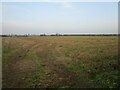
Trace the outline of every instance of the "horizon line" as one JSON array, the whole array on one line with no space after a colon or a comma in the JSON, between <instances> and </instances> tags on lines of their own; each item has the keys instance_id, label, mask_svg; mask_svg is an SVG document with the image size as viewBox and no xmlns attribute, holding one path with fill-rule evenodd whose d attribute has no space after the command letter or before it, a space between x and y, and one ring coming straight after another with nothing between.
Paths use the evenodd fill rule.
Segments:
<instances>
[{"instance_id":1,"label":"horizon line","mask_svg":"<svg viewBox=\"0 0 120 90\"><path fill-rule=\"evenodd\" d=\"M77 33L79 34L75 33L50 33L52 34L45 33L42 33L38 34L0 34L1 35L5 35L10 36L14 35L12 36L17 35L26 35L30 36L35 35L113 35L120 34L120 33Z\"/></svg>"}]
</instances>

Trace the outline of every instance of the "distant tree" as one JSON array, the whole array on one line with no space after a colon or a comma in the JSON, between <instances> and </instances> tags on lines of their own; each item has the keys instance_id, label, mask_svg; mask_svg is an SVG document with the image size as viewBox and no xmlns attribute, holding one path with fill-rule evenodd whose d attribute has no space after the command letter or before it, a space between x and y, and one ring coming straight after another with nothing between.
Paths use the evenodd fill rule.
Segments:
<instances>
[{"instance_id":1,"label":"distant tree","mask_svg":"<svg viewBox=\"0 0 120 90\"><path fill-rule=\"evenodd\" d=\"M40 34L40 36L47 36L44 34Z\"/></svg>"}]
</instances>

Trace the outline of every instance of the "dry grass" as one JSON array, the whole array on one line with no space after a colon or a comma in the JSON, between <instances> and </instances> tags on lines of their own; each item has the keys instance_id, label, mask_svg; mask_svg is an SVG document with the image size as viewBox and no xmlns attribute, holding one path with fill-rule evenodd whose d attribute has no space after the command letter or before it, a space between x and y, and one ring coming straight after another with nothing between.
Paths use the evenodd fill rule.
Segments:
<instances>
[{"instance_id":1,"label":"dry grass","mask_svg":"<svg viewBox=\"0 0 120 90\"><path fill-rule=\"evenodd\" d=\"M81 88L86 87L84 88L95 87L107 87L109 88L118 87L118 71L117 69L118 65L117 61L118 55L118 37L116 36L52 36L54 37L47 36L44 36L40 37L9 37L3 38L3 87L38 87L36 88L45 87L43 88L49 87L66 88L77 87ZM9 74L7 74L11 72L13 73Z\"/></svg>"}]
</instances>

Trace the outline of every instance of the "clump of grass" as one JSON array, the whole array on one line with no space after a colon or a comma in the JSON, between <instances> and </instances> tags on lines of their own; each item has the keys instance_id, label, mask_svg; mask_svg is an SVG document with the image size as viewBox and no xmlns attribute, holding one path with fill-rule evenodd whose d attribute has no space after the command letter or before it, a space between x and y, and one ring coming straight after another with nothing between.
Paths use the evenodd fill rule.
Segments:
<instances>
[{"instance_id":1,"label":"clump of grass","mask_svg":"<svg viewBox=\"0 0 120 90\"><path fill-rule=\"evenodd\" d=\"M59 45L59 47L64 47L61 45Z\"/></svg>"},{"instance_id":2,"label":"clump of grass","mask_svg":"<svg viewBox=\"0 0 120 90\"><path fill-rule=\"evenodd\" d=\"M7 54L12 52L13 51L17 49L18 48L9 48L5 47L1 50L3 50L3 54Z\"/></svg>"},{"instance_id":3,"label":"clump of grass","mask_svg":"<svg viewBox=\"0 0 120 90\"><path fill-rule=\"evenodd\" d=\"M39 87L41 84L40 79L42 76L41 77L42 74L43 73L39 74L35 74L33 75L27 78L27 79L30 83L29 82L28 87L34 87L32 88Z\"/></svg>"},{"instance_id":4,"label":"clump of grass","mask_svg":"<svg viewBox=\"0 0 120 90\"><path fill-rule=\"evenodd\" d=\"M12 48L4 47L2 51L3 55L3 57L2 57L4 62L8 61L11 56L11 55L20 50L20 47Z\"/></svg>"},{"instance_id":5,"label":"clump of grass","mask_svg":"<svg viewBox=\"0 0 120 90\"><path fill-rule=\"evenodd\" d=\"M118 72L116 71L112 72L105 72L97 73L94 78L93 81L94 81L98 84L103 85L105 87L114 88L118 87L118 81L117 83L118 77Z\"/></svg>"}]
</instances>

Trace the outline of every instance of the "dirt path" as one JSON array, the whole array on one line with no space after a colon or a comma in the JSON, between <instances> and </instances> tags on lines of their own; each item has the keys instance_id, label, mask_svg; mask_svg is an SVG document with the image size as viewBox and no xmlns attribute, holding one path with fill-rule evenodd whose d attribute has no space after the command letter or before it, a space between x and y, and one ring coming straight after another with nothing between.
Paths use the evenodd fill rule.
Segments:
<instances>
[{"instance_id":1,"label":"dirt path","mask_svg":"<svg viewBox=\"0 0 120 90\"><path fill-rule=\"evenodd\" d=\"M60 59L62 58L57 58L56 53L59 53L55 50L55 46L49 43L50 44L46 43L48 44L44 44L42 47L42 50L39 50L39 47L36 53L39 58L40 59L45 62L45 66L47 66L51 71L50 75L51 74L55 77L51 79L54 81L52 82L57 81L57 83L50 84L52 85L50 86L56 87L60 87L64 86L62 87L66 86L64 87L68 86L70 87L74 86L77 80L76 75L75 73L69 71L65 66L64 62L61 61L65 61Z\"/></svg>"},{"instance_id":2,"label":"dirt path","mask_svg":"<svg viewBox=\"0 0 120 90\"><path fill-rule=\"evenodd\" d=\"M3 88L5 87L9 88L14 87L19 87L23 86L24 82L23 84L24 80L23 80L26 75L27 75L29 71L28 68L31 70L30 66L31 67L33 65L30 65L34 63L31 61L24 61L22 60L27 54L30 50L30 49L36 45L36 43L32 43L34 44L31 44L23 48L18 51L13 55L11 56L10 61L6 64L8 65L4 65L3 68L3 69L7 69L8 70L4 70L3 73ZM24 68L25 67L27 68ZM25 70L26 69L28 70Z\"/></svg>"},{"instance_id":3,"label":"dirt path","mask_svg":"<svg viewBox=\"0 0 120 90\"><path fill-rule=\"evenodd\" d=\"M36 71L37 67L36 63L32 60L24 60L24 57L30 54L27 54L32 52L32 50L35 50L35 52L39 60L43 60L41 61L44 62L48 69L50 69L51 72L50 73L53 78L50 78L50 80L54 82L49 86L54 87L70 86L71 87L75 85L76 81L77 81L76 74L72 73L65 67L64 62L62 62L61 58L58 59L55 53L57 53L56 49L55 51L55 46L49 43L49 41L33 41L35 42L24 47L13 55L11 56L10 60L7 65L6 65L2 68L8 69L3 71L3 87L12 88L12 87L16 88L14 87L24 87L26 83L30 83L29 82L25 82L25 78L30 75L34 74L34 71ZM39 89L39 86L38 87Z\"/></svg>"}]
</instances>

